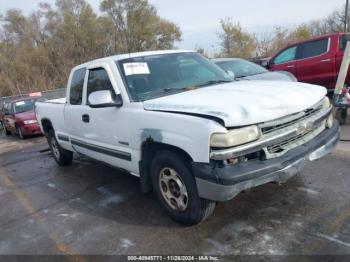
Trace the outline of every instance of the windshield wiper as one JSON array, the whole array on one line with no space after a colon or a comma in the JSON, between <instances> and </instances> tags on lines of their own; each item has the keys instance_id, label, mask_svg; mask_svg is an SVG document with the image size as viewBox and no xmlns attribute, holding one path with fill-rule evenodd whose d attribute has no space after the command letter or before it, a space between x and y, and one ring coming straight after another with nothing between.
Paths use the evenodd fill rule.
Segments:
<instances>
[{"instance_id":1,"label":"windshield wiper","mask_svg":"<svg viewBox=\"0 0 350 262\"><path fill-rule=\"evenodd\" d=\"M225 83L232 82L232 80L227 80L221 79L223 80L210 80L206 82L193 86L196 87L203 87L217 84L221 83Z\"/></svg>"},{"instance_id":2,"label":"windshield wiper","mask_svg":"<svg viewBox=\"0 0 350 262\"><path fill-rule=\"evenodd\" d=\"M165 88L161 90L164 92L178 92L189 91L197 89L197 88L201 86L193 85L193 86L189 86L180 88Z\"/></svg>"}]
</instances>

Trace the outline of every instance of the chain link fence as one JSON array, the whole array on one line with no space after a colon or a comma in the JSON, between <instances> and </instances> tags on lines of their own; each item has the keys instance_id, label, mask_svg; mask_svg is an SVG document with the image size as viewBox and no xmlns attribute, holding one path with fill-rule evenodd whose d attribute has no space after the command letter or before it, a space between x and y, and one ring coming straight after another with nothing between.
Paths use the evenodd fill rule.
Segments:
<instances>
[{"instance_id":1,"label":"chain link fence","mask_svg":"<svg viewBox=\"0 0 350 262\"><path fill-rule=\"evenodd\" d=\"M65 97L66 92L66 88L62 88L60 89L50 90L41 92L42 97L46 98L47 99L56 99ZM11 101L11 100L23 97L28 97L29 95L30 94L26 94L22 95L12 96L4 97L0 97L0 110L1 110L3 103L6 102Z\"/></svg>"},{"instance_id":2,"label":"chain link fence","mask_svg":"<svg viewBox=\"0 0 350 262\"><path fill-rule=\"evenodd\" d=\"M60 88L62 89L58 89L45 91L40 92L42 97L46 98L47 99L56 99L65 97L66 93L66 88ZM12 96L4 97L0 97L0 110L1 110L4 103L7 102L11 101L11 100L23 97L28 97L29 95L30 94L26 94L22 95ZM0 118L0 137L3 137L4 135L4 131L1 120Z\"/></svg>"}]
</instances>

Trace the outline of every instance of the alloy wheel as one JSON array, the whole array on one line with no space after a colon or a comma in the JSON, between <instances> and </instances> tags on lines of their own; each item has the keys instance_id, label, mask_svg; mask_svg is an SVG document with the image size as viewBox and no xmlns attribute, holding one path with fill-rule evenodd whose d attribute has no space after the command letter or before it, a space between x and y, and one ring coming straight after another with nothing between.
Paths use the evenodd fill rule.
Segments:
<instances>
[{"instance_id":1,"label":"alloy wheel","mask_svg":"<svg viewBox=\"0 0 350 262\"><path fill-rule=\"evenodd\" d=\"M160 171L159 178L159 186L162 196L168 205L170 207L174 210L180 211L184 211L187 207L188 201L188 195L186 187L181 178L175 170L169 167L165 167Z\"/></svg>"}]
</instances>

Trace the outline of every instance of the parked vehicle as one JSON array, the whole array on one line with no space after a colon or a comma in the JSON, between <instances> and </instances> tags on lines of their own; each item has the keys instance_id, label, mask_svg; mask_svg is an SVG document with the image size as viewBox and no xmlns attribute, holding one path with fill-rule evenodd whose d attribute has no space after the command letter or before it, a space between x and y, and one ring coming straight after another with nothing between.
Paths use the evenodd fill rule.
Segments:
<instances>
[{"instance_id":1,"label":"parked vehicle","mask_svg":"<svg viewBox=\"0 0 350 262\"><path fill-rule=\"evenodd\" d=\"M274 71L287 71L295 75L298 81L325 86L330 91L334 91L335 86L347 41L350 40L350 34L338 33L340 34L327 35L314 38L310 40L289 45L273 56L268 65L268 69ZM347 74L346 84L350 85L350 73Z\"/></svg>"},{"instance_id":2,"label":"parked vehicle","mask_svg":"<svg viewBox=\"0 0 350 262\"><path fill-rule=\"evenodd\" d=\"M271 72L261 66L249 61L243 59L235 58L218 58L212 60L213 62L225 71L230 74L234 73L234 78L238 80L264 80L287 81L297 81L297 79L290 73L286 71L275 72Z\"/></svg>"},{"instance_id":3,"label":"parked vehicle","mask_svg":"<svg viewBox=\"0 0 350 262\"><path fill-rule=\"evenodd\" d=\"M55 160L60 165L71 165L73 152L77 152L120 168L140 178L142 193L153 189L165 211L175 220L186 225L193 225L205 219L213 212L216 202L229 200L243 190L273 181L283 182L300 171L306 160L315 161L330 152L339 139L339 126L332 116L332 108L324 87L294 82L256 81L232 81L224 71L197 53L177 50L135 53L102 58L73 68L69 78L66 99L36 103L37 118L46 136Z\"/></svg>"},{"instance_id":4,"label":"parked vehicle","mask_svg":"<svg viewBox=\"0 0 350 262\"><path fill-rule=\"evenodd\" d=\"M39 97L26 97L24 98L20 98L4 104L2 121L4 126L5 132L8 135L13 134L17 134L21 140L27 136L32 135L41 134L41 130L35 115L34 110L34 106L36 101L43 100Z\"/></svg>"},{"instance_id":5,"label":"parked vehicle","mask_svg":"<svg viewBox=\"0 0 350 262\"><path fill-rule=\"evenodd\" d=\"M259 58L255 58L249 59L249 61L259 65L265 68L266 68L269 61L270 61L271 57L257 57Z\"/></svg>"}]
</instances>

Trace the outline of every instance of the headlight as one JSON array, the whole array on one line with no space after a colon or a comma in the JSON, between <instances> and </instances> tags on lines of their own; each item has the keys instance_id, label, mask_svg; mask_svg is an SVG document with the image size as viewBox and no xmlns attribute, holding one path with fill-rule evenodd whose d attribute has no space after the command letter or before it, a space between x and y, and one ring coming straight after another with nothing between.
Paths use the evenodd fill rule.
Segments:
<instances>
[{"instance_id":1,"label":"headlight","mask_svg":"<svg viewBox=\"0 0 350 262\"><path fill-rule=\"evenodd\" d=\"M231 147L243 144L257 140L260 136L259 128L256 126L249 126L247 127L230 130L226 133L216 133L212 134L210 142L211 147L218 147L216 148L225 147Z\"/></svg>"},{"instance_id":2,"label":"headlight","mask_svg":"<svg viewBox=\"0 0 350 262\"><path fill-rule=\"evenodd\" d=\"M26 125L32 124L36 124L37 122L37 120L25 120L24 123Z\"/></svg>"},{"instance_id":3,"label":"headlight","mask_svg":"<svg viewBox=\"0 0 350 262\"><path fill-rule=\"evenodd\" d=\"M325 109L330 107L331 105L329 98L326 96L323 100L323 108L325 108Z\"/></svg>"},{"instance_id":4,"label":"headlight","mask_svg":"<svg viewBox=\"0 0 350 262\"><path fill-rule=\"evenodd\" d=\"M334 119L332 114L330 114L326 122L326 127L328 128L332 128L334 123Z\"/></svg>"}]
</instances>

